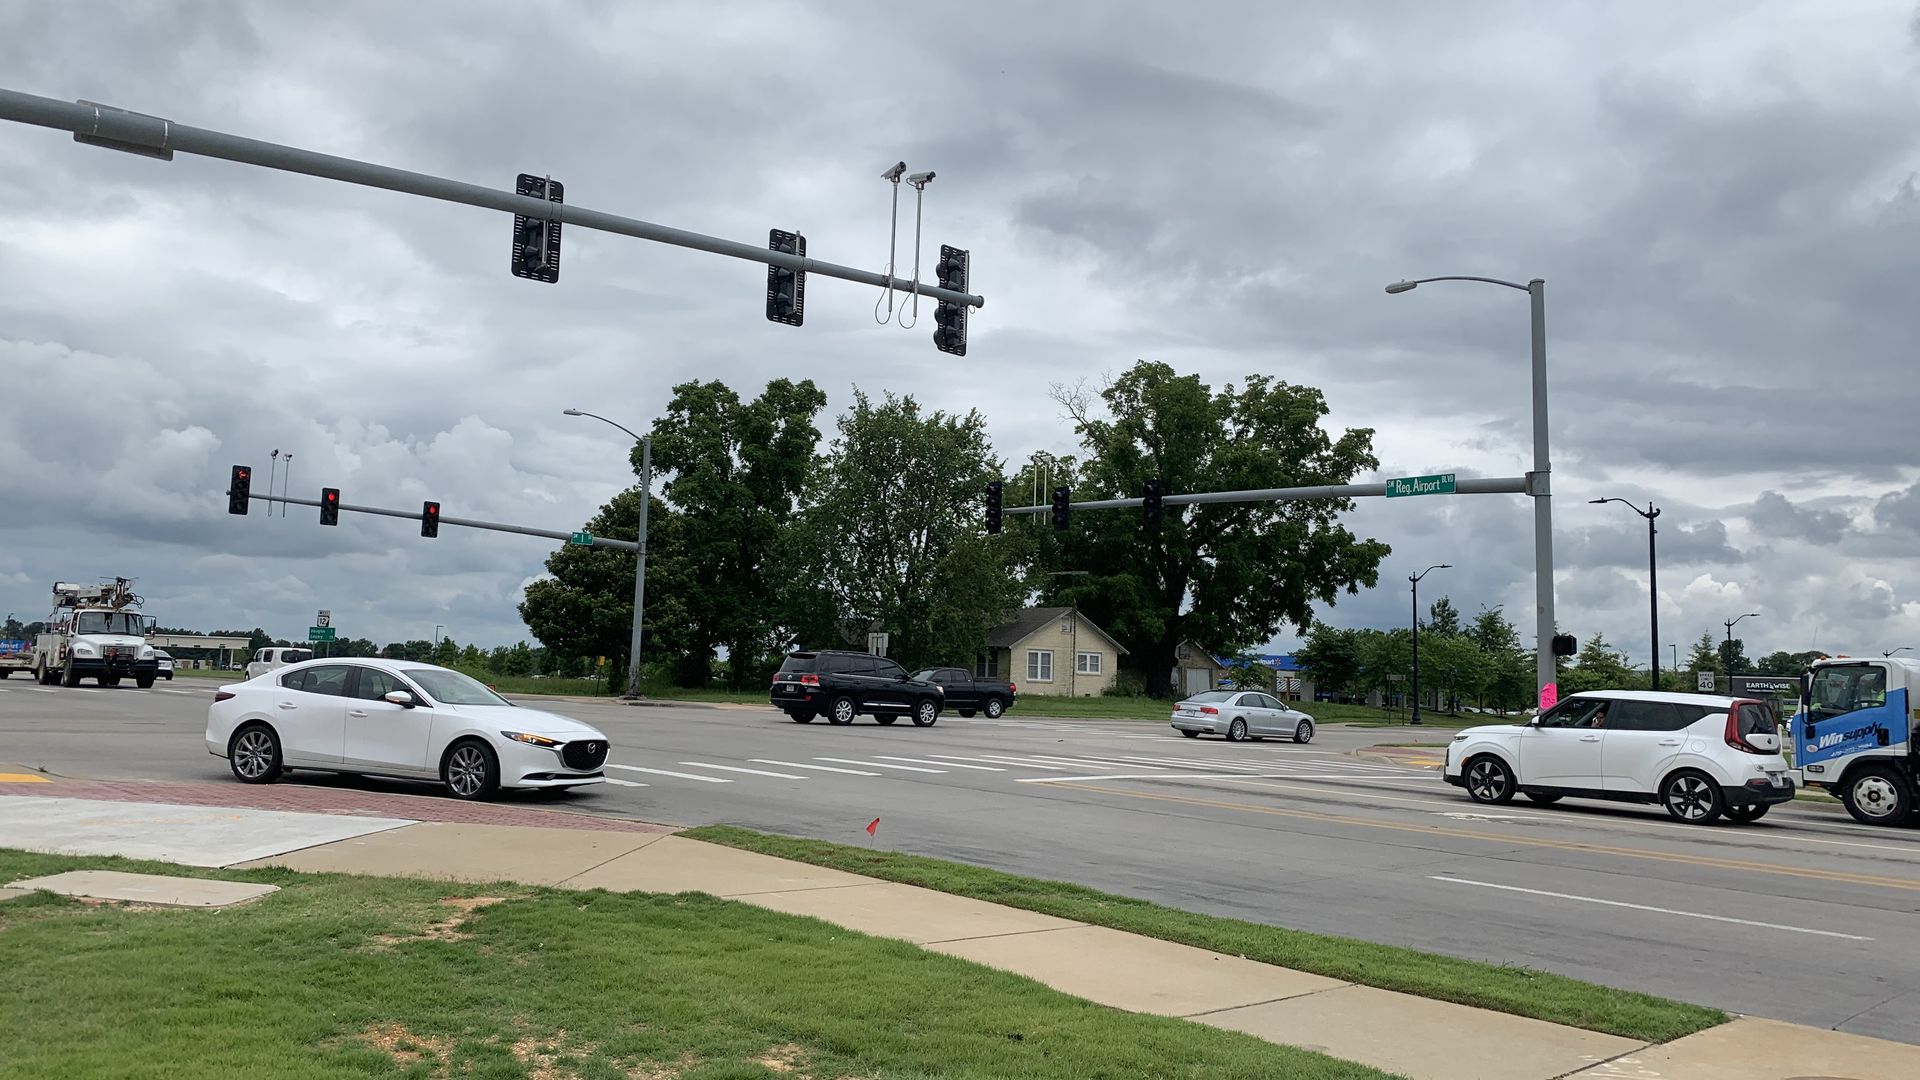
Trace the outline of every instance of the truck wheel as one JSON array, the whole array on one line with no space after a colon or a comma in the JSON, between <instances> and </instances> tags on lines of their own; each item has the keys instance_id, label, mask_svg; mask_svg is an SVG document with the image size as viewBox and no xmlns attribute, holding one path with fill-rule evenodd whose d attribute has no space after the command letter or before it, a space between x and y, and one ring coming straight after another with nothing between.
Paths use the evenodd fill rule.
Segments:
<instances>
[{"instance_id":1,"label":"truck wheel","mask_svg":"<svg viewBox=\"0 0 1920 1080\"><path fill-rule=\"evenodd\" d=\"M996 697L990 697L985 701L984 710L985 716L991 719L998 719L1002 714L1005 707L1002 701Z\"/></svg>"},{"instance_id":2,"label":"truck wheel","mask_svg":"<svg viewBox=\"0 0 1920 1080\"><path fill-rule=\"evenodd\" d=\"M0 680L6 679L11 673L11 669L0 669Z\"/></svg>"},{"instance_id":3,"label":"truck wheel","mask_svg":"<svg viewBox=\"0 0 1920 1080\"><path fill-rule=\"evenodd\" d=\"M959 716L966 718L972 718L977 712L971 709L961 709L957 711ZM0 677L4 677L4 673L0 673Z\"/></svg>"},{"instance_id":4,"label":"truck wheel","mask_svg":"<svg viewBox=\"0 0 1920 1080\"><path fill-rule=\"evenodd\" d=\"M788 714L793 721L797 723L810 723L814 718L815 714L808 710L794 710Z\"/></svg>"},{"instance_id":5,"label":"truck wheel","mask_svg":"<svg viewBox=\"0 0 1920 1080\"><path fill-rule=\"evenodd\" d=\"M66 687L71 688L78 687L80 680L80 676L76 668L70 664L63 670L61 684Z\"/></svg>"},{"instance_id":6,"label":"truck wheel","mask_svg":"<svg viewBox=\"0 0 1920 1080\"><path fill-rule=\"evenodd\" d=\"M885 726L894 724L900 717L894 714L876 714L875 721L879 724Z\"/></svg>"},{"instance_id":7,"label":"truck wheel","mask_svg":"<svg viewBox=\"0 0 1920 1080\"><path fill-rule=\"evenodd\" d=\"M141 689L149 689L153 687L155 680L155 675L136 675L136 685Z\"/></svg>"},{"instance_id":8,"label":"truck wheel","mask_svg":"<svg viewBox=\"0 0 1920 1080\"><path fill-rule=\"evenodd\" d=\"M830 724L839 725L847 725L853 723L858 711L857 705L851 697L845 695L835 696L830 705L828 716Z\"/></svg>"},{"instance_id":9,"label":"truck wheel","mask_svg":"<svg viewBox=\"0 0 1920 1080\"><path fill-rule=\"evenodd\" d=\"M1855 820L1867 825L1884 826L1904 824L1913 815L1914 803L1913 794L1906 780L1890 767L1879 765L1868 765L1855 770L1848 778L1840 792L1845 807Z\"/></svg>"},{"instance_id":10,"label":"truck wheel","mask_svg":"<svg viewBox=\"0 0 1920 1080\"><path fill-rule=\"evenodd\" d=\"M98 678L99 684L104 687L117 687L120 683L123 677L116 675L103 675Z\"/></svg>"},{"instance_id":11,"label":"truck wheel","mask_svg":"<svg viewBox=\"0 0 1920 1080\"><path fill-rule=\"evenodd\" d=\"M940 709L938 702L931 698L924 698L917 701L912 718L914 725L924 727L931 726L937 721Z\"/></svg>"}]
</instances>

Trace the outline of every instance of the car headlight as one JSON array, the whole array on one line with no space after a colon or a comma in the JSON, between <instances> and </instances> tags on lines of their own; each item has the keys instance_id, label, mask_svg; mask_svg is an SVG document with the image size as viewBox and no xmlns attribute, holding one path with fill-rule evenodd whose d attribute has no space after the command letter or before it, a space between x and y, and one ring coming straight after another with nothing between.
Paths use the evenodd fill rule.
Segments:
<instances>
[{"instance_id":1,"label":"car headlight","mask_svg":"<svg viewBox=\"0 0 1920 1080\"><path fill-rule=\"evenodd\" d=\"M561 741L535 734L504 731L500 733L507 739L533 746L550 749L560 747Z\"/></svg>"},{"instance_id":2,"label":"car headlight","mask_svg":"<svg viewBox=\"0 0 1920 1080\"><path fill-rule=\"evenodd\" d=\"M92 657L98 655L98 647L91 643L82 641L74 644L72 648L73 654L77 656Z\"/></svg>"}]
</instances>

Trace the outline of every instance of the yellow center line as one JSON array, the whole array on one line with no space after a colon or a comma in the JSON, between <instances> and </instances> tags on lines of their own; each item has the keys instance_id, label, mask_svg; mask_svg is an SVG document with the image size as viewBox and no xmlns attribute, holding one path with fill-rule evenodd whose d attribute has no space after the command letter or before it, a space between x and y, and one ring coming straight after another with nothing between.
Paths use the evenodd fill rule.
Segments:
<instances>
[{"instance_id":1,"label":"yellow center line","mask_svg":"<svg viewBox=\"0 0 1920 1080\"><path fill-rule=\"evenodd\" d=\"M1920 891L1920 880L1791 866L1697 854L1670 853L1607 845L1498 834L1448 826L1390 822L1358 817L1161 793L1153 793L1075 783L1059 783L1055 787L1134 798L1411 833L1481 841L1489 843L1673 863L1911 891Z\"/></svg>"},{"instance_id":2,"label":"yellow center line","mask_svg":"<svg viewBox=\"0 0 1920 1080\"><path fill-rule=\"evenodd\" d=\"M35 774L19 773L0 773L0 783L47 783L51 782L46 778Z\"/></svg>"}]
</instances>

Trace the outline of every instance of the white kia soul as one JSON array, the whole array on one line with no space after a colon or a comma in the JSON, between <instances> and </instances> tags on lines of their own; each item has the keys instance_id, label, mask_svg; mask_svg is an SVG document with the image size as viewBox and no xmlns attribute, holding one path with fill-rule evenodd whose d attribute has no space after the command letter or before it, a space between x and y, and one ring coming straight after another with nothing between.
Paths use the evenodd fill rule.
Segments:
<instances>
[{"instance_id":1,"label":"white kia soul","mask_svg":"<svg viewBox=\"0 0 1920 1080\"><path fill-rule=\"evenodd\" d=\"M1543 805L1568 797L1658 803L1676 820L1705 825L1725 816L1740 823L1758 820L1773 804L1793 799L1795 792L1771 707L1758 700L1707 695L1645 691L1600 691L1571 695L1526 724L1473 727L1458 733L1447 749L1443 777L1483 804L1505 804L1518 792Z\"/></svg>"}]
</instances>

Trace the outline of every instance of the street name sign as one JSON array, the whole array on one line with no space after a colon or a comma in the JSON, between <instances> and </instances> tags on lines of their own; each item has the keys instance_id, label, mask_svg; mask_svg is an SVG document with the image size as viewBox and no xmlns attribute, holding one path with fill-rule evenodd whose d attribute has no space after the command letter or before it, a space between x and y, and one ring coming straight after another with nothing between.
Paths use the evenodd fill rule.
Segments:
<instances>
[{"instance_id":1,"label":"street name sign","mask_svg":"<svg viewBox=\"0 0 1920 1080\"><path fill-rule=\"evenodd\" d=\"M1385 497L1401 497L1436 494L1454 494L1456 490L1455 474L1448 473L1412 477L1391 479L1386 482Z\"/></svg>"},{"instance_id":2,"label":"street name sign","mask_svg":"<svg viewBox=\"0 0 1920 1080\"><path fill-rule=\"evenodd\" d=\"M583 531L573 532L568 543L577 546L592 546L594 538L591 533Z\"/></svg>"}]
</instances>

